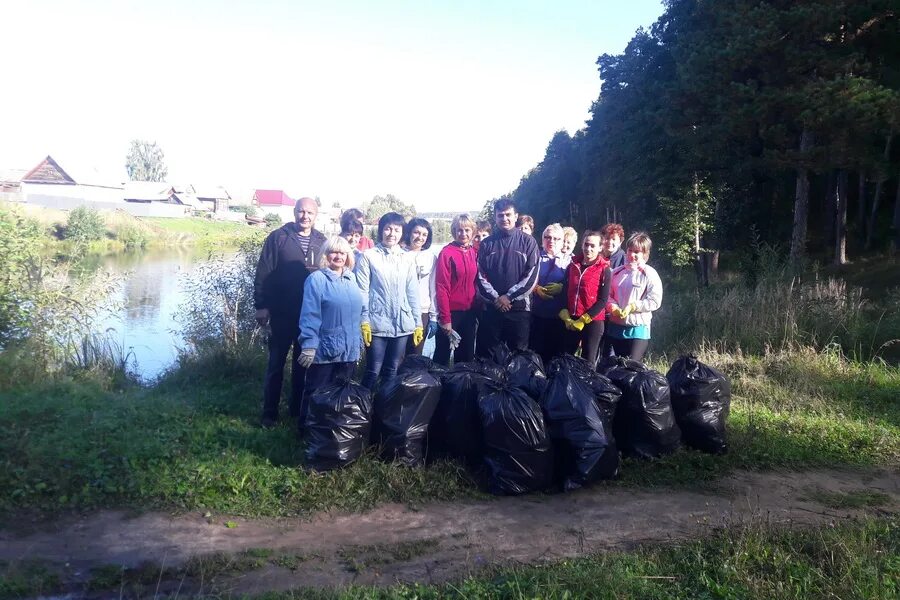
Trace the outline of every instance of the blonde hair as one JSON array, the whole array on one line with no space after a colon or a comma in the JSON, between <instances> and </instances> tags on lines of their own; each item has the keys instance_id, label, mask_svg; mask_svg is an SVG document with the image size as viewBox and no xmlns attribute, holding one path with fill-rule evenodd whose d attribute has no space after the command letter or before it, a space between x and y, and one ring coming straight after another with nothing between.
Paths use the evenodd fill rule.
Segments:
<instances>
[{"instance_id":1,"label":"blonde hair","mask_svg":"<svg viewBox=\"0 0 900 600\"><path fill-rule=\"evenodd\" d=\"M451 234L455 235L460 230L466 227L471 227L473 234L476 232L476 222L472 219L468 213L463 213L456 216L451 223Z\"/></svg>"},{"instance_id":2,"label":"blonde hair","mask_svg":"<svg viewBox=\"0 0 900 600\"><path fill-rule=\"evenodd\" d=\"M652 241L648 234L644 232L634 232L628 239L625 245L626 250L627 250L633 247L639 249L648 259L652 248Z\"/></svg>"},{"instance_id":3,"label":"blonde hair","mask_svg":"<svg viewBox=\"0 0 900 600\"><path fill-rule=\"evenodd\" d=\"M563 239L572 238L573 242L577 242L578 236L577 231L572 227L562 227L563 235Z\"/></svg>"},{"instance_id":4,"label":"blonde hair","mask_svg":"<svg viewBox=\"0 0 900 600\"><path fill-rule=\"evenodd\" d=\"M564 237L564 230L559 223L552 223L543 229L542 235L550 234L555 234L561 237Z\"/></svg>"},{"instance_id":5,"label":"blonde hair","mask_svg":"<svg viewBox=\"0 0 900 600\"><path fill-rule=\"evenodd\" d=\"M353 269L355 261L354 252L349 243L344 237L338 236L333 236L328 238L321 248L321 253L319 263L319 268L327 268L329 265L328 253L332 252L344 252L346 256L345 269Z\"/></svg>"}]
</instances>

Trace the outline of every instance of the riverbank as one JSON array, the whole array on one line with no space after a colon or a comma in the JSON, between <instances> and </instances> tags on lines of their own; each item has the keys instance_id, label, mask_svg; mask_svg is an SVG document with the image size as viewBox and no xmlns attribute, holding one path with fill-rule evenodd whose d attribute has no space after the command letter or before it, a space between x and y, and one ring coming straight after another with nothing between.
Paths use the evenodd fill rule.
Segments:
<instances>
[{"instance_id":1,"label":"riverbank","mask_svg":"<svg viewBox=\"0 0 900 600\"><path fill-rule=\"evenodd\" d=\"M4 208L18 211L25 217L38 223L45 235L44 243L49 253L62 258L74 257L86 254L106 254L134 249L191 246L206 248L235 248L248 239L264 236L265 231L240 222L220 221L203 217L168 218L150 217L135 217L123 211L96 211L103 223L103 233L98 238L85 242L77 242L66 238L70 212L32 205L4 204Z\"/></svg>"}]
</instances>

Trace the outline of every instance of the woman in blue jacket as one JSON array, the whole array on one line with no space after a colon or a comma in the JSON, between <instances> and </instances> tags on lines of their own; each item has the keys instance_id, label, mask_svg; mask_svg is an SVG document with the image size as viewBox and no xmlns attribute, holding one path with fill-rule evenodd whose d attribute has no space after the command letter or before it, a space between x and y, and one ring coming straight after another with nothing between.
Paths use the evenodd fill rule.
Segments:
<instances>
[{"instance_id":1,"label":"woman in blue jacket","mask_svg":"<svg viewBox=\"0 0 900 600\"><path fill-rule=\"evenodd\" d=\"M424 338L421 316L418 281L414 263L410 261L400 244L405 223L404 217L396 212L389 212L382 216L378 225L379 241L375 247L363 252L355 269L363 304L363 321L361 327L364 342L368 348L366 356L366 371L361 385L373 389L380 373L383 382L389 380L395 376L400 363L404 357L407 343L411 335L413 346L419 346Z\"/></svg>"},{"instance_id":2,"label":"woman in blue jacket","mask_svg":"<svg viewBox=\"0 0 900 600\"><path fill-rule=\"evenodd\" d=\"M299 324L300 328L299 340L301 351L298 361L300 365L307 368L304 397L304 403L316 389L333 381L349 379L361 354L362 340L359 333L362 321L363 305L353 268L354 264L354 253L347 240L339 236L333 236L325 242L321 250L320 269L309 276L304 285L304 294ZM303 429L307 411L305 405L301 409L299 428Z\"/></svg>"}]
</instances>

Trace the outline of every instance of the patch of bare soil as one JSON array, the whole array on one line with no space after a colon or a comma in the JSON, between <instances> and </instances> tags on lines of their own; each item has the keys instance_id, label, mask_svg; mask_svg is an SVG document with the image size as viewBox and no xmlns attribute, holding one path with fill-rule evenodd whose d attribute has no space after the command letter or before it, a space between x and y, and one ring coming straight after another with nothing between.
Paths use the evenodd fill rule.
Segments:
<instances>
[{"instance_id":1,"label":"patch of bare soil","mask_svg":"<svg viewBox=\"0 0 900 600\"><path fill-rule=\"evenodd\" d=\"M389 504L363 514L322 514L312 520L286 519L205 518L200 513L175 517L158 512L132 517L122 511L101 511L78 519L43 525L29 532L0 531L0 561L39 560L61 566L71 585L84 584L92 568L104 565L176 569L178 581L167 581L158 592L186 586L196 591L198 585L238 593L253 593L306 586L329 587L350 584L391 584L397 581L431 583L462 577L489 565L554 561L609 549L625 549L641 543L674 541L702 536L719 527L754 521L805 526L833 522L874 512L896 514L900 509L900 480L895 472L741 472L719 482L714 491L644 490L601 486L565 495L540 495L456 503L438 503L417 507ZM202 556L217 556L208 561L204 577ZM248 565L247 556L259 557ZM245 558L224 561L228 556Z\"/></svg>"}]
</instances>

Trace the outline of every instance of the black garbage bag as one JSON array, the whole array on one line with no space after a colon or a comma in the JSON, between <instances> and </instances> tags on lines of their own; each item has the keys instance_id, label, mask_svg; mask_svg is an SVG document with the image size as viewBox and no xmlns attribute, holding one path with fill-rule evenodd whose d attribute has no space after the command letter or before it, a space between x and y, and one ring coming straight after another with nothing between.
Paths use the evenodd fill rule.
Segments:
<instances>
[{"instance_id":1,"label":"black garbage bag","mask_svg":"<svg viewBox=\"0 0 900 600\"><path fill-rule=\"evenodd\" d=\"M553 442L557 479L564 490L569 491L588 485L602 479L611 479L617 475L619 467L619 456L611 431L611 423L608 416L600 410L591 379L606 379L597 373L588 374L565 368L565 362L561 361L552 364L550 377L542 402L546 424ZM609 392L601 380L596 388L602 390L608 395L600 401L607 402L611 400ZM609 383L615 390L615 401L620 394L619 390Z\"/></svg>"},{"instance_id":2,"label":"black garbage bag","mask_svg":"<svg viewBox=\"0 0 900 600\"><path fill-rule=\"evenodd\" d=\"M439 377L443 373L447 371L446 367L435 362L429 357L422 355L407 355L401 363L397 372L399 376L409 372L420 371L426 371Z\"/></svg>"},{"instance_id":3,"label":"black garbage bag","mask_svg":"<svg viewBox=\"0 0 900 600\"><path fill-rule=\"evenodd\" d=\"M521 350L510 353L508 361L506 365L507 377L509 384L524 390L536 400L540 400L547 385L547 380L542 359L538 354L530 350Z\"/></svg>"},{"instance_id":4,"label":"black garbage bag","mask_svg":"<svg viewBox=\"0 0 900 600\"><path fill-rule=\"evenodd\" d=\"M505 342L501 342L489 349L488 354L489 359L497 365L503 367L507 366L512 356L512 354Z\"/></svg>"},{"instance_id":5,"label":"black garbage bag","mask_svg":"<svg viewBox=\"0 0 900 600\"><path fill-rule=\"evenodd\" d=\"M382 446L382 457L386 460L396 460L407 466L423 466L425 461L428 427L440 399L441 389L440 381L433 375L425 371L412 371L398 376L379 388L374 400L374 432L376 440Z\"/></svg>"},{"instance_id":6,"label":"black garbage bag","mask_svg":"<svg viewBox=\"0 0 900 600\"><path fill-rule=\"evenodd\" d=\"M608 437L613 437L612 427L617 406L621 398L622 392L609 378L595 371L585 359L566 354L553 359L547 371L550 376L560 371L574 373L586 381L591 388L596 405L601 414Z\"/></svg>"},{"instance_id":7,"label":"black garbage bag","mask_svg":"<svg viewBox=\"0 0 900 600\"><path fill-rule=\"evenodd\" d=\"M615 414L613 429L617 445L625 456L644 458L656 458L673 452L679 447L681 434L673 413L668 382L663 375L648 368L638 361L617 357L614 363L608 362L604 364L605 374L623 393Z\"/></svg>"},{"instance_id":8,"label":"black garbage bag","mask_svg":"<svg viewBox=\"0 0 900 600\"><path fill-rule=\"evenodd\" d=\"M327 471L345 466L358 459L370 437L373 406L371 392L362 386L350 381L345 381L317 389L309 398L307 418L305 428L307 438L306 462L309 467L318 471Z\"/></svg>"},{"instance_id":9,"label":"black garbage bag","mask_svg":"<svg viewBox=\"0 0 900 600\"><path fill-rule=\"evenodd\" d=\"M691 354L677 359L666 375L670 387L672 404L676 420L681 429L683 441L689 446L713 454L723 454L727 452L726 421L730 410L731 392L730 384L725 375L716 369L703 363L695 355Z\"/></svg>"},{"instance_id":10,"label":"black garbage bag","mask_svg":"<svg viewBox=\"0 0 900 600\"><path fill-rule=\"evenodd\" d=\"M450 371L455 372L467 371L480 374L498 383L506 382L507 376L505 366L499 365L490 360L477 357L472 361L455 364Z\"/></svg>"},{"instance_id":11,"label":"black garbage bag","mask_svg":"<svg viewBox=\"0 0 900 600\"><path fill-rule=\"evenodd\" d=\"M540 406L521 389L506 385L489 383L479 398L479 409L484 445L484 464L488 467L489 483L488 488L491 493L499 495L516 495L544 489L552 484L553 472L552 444L548 435Z\"/></svg>"},{"instance_id":12,"label":"black garbage bag","mask_svg":"<svg viewBox=\"0 0 900 600\"><path fill-rule=\"evenodd\" d=\"M472 466L479 464L483 453L483 445L478 405L478 398L491 379L480 373L463 369L454 369L443 374L441 381L441 390L440 401L429 428L428 448L429 456L449 456Z\"/></svg>"}]
</instances>

